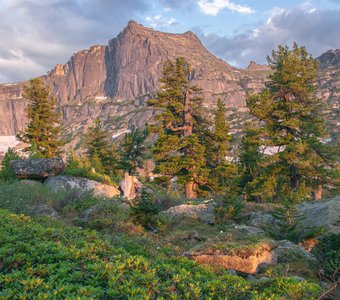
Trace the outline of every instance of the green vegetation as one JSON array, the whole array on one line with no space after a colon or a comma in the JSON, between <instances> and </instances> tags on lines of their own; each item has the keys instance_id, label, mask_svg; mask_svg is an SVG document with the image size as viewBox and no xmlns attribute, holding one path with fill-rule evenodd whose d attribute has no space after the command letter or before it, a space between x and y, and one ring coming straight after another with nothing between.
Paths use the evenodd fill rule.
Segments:
<instances>
[{"instance_id":1,"label":"green vegetation","mask_svg":"<svg viewBox=\"0 0 340 300\"><path fill-rule=\"evenodd\" d=\"M159 92L155 100L150 100L148 104L162 111L156 118L160 122L158 127L155 129L159 136L155 144L153 151L154 158L156 162L156 172L160 173L163 177L167 179L170 186L170 180L177 175L179 184L183 184L186 197L190 199L196 197L199 185L205 185L207 175L206 162L204 154L205 148L200 141L198 133L196 132L198 125L202 119L200 113L200 108L199 104L201 100L196 94L200 91L197 87L191 85L190 80L190 65L182 58L177 58L174 62L168 61L164 64L162 76L160 80L162 84L162 91Z\"/></svg>"},{"instance_id":2,"label":"green vegetation","mask_svg":"<svg viewBox=\"0 0 340 300\"><path fill-rule=\"evenodd\" d=\"M14 149L10 148L9 147L1 163L0 176L0 180L8 182L14 181L16 178L14 171L11 164L11 160L14 160L19 158L19 156Z\"/></svg>"},{"instance_id":3,"label":"green vegetation","mask_svg":"<svg viewBox=\"0 0 340 300\"><path fill-rule=\"evenodd\" d=\"M133 126L130 130L130 132L126 133L122 142L119 148L119 168L125 171L130 175L135 175L138 168L144 168L144 161L147 156L146 154L147 148L145 144L146 139L148 135L147 127L143 130L138 129Z\"/></svg>"},{"instance_id":4,"label":"green vegetation","mask_svg":"<svg viewBox=\"0 0 340 300\"><path fill-rule=\"evenodd\" d=\"M291 51L288 47L279 46L278 50L272 52L272 56L267 59L274 72L270 76L265 89L260 93L248 97L247 104L251 114L261 122L258 144L259 149L269 147L277 147L277 152L267 156L259 165L260 172L251 182L255 190L250 190L250 196L256 196L265 201L275 200L279 201L288 195L294 200L306 199L314 192L315 198L319 200L322 187L329 180L328 167L332 160L330 148L322 140L327 137L325 120L321 112L322 100L315 97L318 62L310 56L304 47L298 47L295 43Z\"/></svg>"},{"instance_id":5,"label":"green vegetation","mask_svg":"<svg viewBox=\"0 0 340 300\"><path fill-rule=\"evenodd\" d=\"M29 145L23 150L27 152L33 157L55 157L60 155L62 143L60 140L61 126L61 114L56 111L57 100L52 95L51 97L49 87L45 85L41 79L37 78L29 81L29 84L24 87L23 97L29 100L29 104L27 108L27 113L29 122L25 130L16 136L19 140L28 144Z\"/></svg>"},{"instance_id":6,"label":"green vegetation","mask_svg":"<svg viewBox=\"0 0 340 300\"><path fill-rule=\"evenodd\" d=\"M157 221L156 216L159 212L161 208L157 205L156 205L152 195L145 191L145 189L144 189L141 194L140 198L135 199L135 205L131 207L131 214L132 220L134 223L142 225L144 228L148 229L155 230L157 226Z\"/></svg>"},{"instance_id":7,"label":"green vegetation","mask_svg":"<svg viewBox=\"0 0 340 300\"><path fill-rule=\"evenodd\" d=\"M104 129L103 125L100 119L94 119L94 124L88 128L86 133L84 142L85 144L86 154L91 166L95 171L96 173L111 176L115 173L116 169L117 161L117 157L115 147L110 141L108 134Z\"/></svg>"},{"instance_id":8,"label":"green vegetation","mask_svg":"<svg viewBox=\"0 0 340 300\"><path fill-rule=\"evenodd\" d=\"M0 229L0 259L2 263L0 267L0 295L2 299L66 299L118 299L138 298L147 299L199 299L206 298L241 299L279 299L283 297L288 299L312 299L321 291L316 284L302 282L289 278L279 278L264 282L253 283L221 271L217 273L199 266L187 259L156 258L148 259L140 255L129 254L121 248L114 247L94 231L81 230L73 227L66 227L61 223L42 220L35 220L23 215L14 215L7 211L0 210Z\"/></svg>"}]
</instances>

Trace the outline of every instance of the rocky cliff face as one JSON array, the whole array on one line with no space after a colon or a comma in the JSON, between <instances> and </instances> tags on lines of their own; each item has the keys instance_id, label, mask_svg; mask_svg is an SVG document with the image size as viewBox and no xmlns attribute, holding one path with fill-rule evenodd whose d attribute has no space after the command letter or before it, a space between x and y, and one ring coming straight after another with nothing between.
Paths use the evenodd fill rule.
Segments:
<instances>
[{"instance_id":1,"label":"rocky cliff face","mask_svg":"<svg viewBox=\"0 0 340 300\"><path fill-rule=\"evenodd\" d=\"M155 112L145 105L145 100L153 95L159 87L159 80L164 62L168 59L173 59L180 56L185 57L190 63L192 67L192 81L203 89L204 105L209 108L214 107L218 98L222 99L228 107L233 107L239 111L245 111L245 100L247 93L257 92L262 88L267 77L271 70L266 66L260 66L252 62L248 69L244 70L233 67L210 53L192 32L181 34L164 33L150 29L131 21L125 29L105 46L98 45L74 54L65 65L58 65L46 75L41 76L51 87L53 93L58 99L60 109L63 115L64 138L71 140L76 136L80 136L94 118L100 117L108 130L112 131L115 136L126 131L127 127L132 124L140 126L151 120ZM0 135L13 135L23 128L26 121L24 109L27 101L21 97L24 82L15 84L0 84ZM326 72L320 80L320 84L323 88L323 95L327 97L330 89L338 90L339 74L331 75ZM326 84L330 75L334 79L331 87ZM329 64L333 64L334 59L325 59Z\"/></svg>"}]
</instances>

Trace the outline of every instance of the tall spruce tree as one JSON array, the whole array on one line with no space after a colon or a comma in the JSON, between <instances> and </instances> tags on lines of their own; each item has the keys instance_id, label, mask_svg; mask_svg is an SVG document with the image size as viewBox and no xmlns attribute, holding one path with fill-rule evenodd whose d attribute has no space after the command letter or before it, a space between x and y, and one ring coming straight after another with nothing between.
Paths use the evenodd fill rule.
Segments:
<instances>
[{"instance_id":1,"label":"tall spruce tree","mask_svg":"<svg viewBox=\"0 0 340 300\"><path fill-rule=\"evenodd\" d=\"M89 127L85 135L85 142L86 154L92 166L97 173L104 173L107 175L112 175L116 167L117 161L117 157L115 154L115 149L113 145L111 145L108 133L104 129L102 121L98 118L94 120L93 125Z\"/></svg>"},{"instance_id":2,"label":"tall spruce tree","mask_svg":"<svg viewBox=\"0 0 340 300\"><path fill-rule=\"evenodd\" d=\"M34 157L46 157L48 158L60 155L62 143L60 140L61 126L61 114L56 111L57 100L52 96L51 97L49 87L45 85L41 79L37 78L29 81L29 84L24 87L23 93L23 97L29 101L27 108L27 114L29 122L26 128L16 136L18 139L28 144L24 151L28 152Z\"/></svg>"},{"instance_id":3,"label":"tall spruce tree","mask_svg":"<svg viewBox=\"0 0 340 300\"><path fill-rule=\"evenodd\" d=\"M244 197L247 199L255 200L257 202L261 202L261 197L263 194L263 188L260 183L260 173L262 168L260 166L263 161L263 155L260 150L260 146L261 142L260 137L260 130L257 125L253 122L247 122L242 130L244 134L241 141L240 147L239 164L238 163L240 176L239 179L239 184L240 190Z\"/></svg>"},{"instance_id":4,"label":"tall spruce tree","mask_svg":"<svg viewBox=\"0 0 340 300\"><path fill-rule=\"evenodd\" d=\"M135 175L137 168L141 168L144 166L144 162L147 154L147 147L145 143L146 139L148 135L148 131L146 127L144 130L131 126L130 132L126 133L123 140L120 145L119 149L120 163L120 168L126 172L130 175Z\"/></svg>"},{"instance_id":5,"label":"tall spruce tree","mask_svg":"<svg viewBox=\"0 0 340 300\"><path fill-rule=\"evenodd\" d=\"M261 140L261 147L276 147L277 153L268 156L265 162L265 170L269 179L273 181L275 176L275 198L279 199L287 195L295 199L300 199L306 197L315 189L319 189L326 179L327 166L331 159L330 152L327 146L321 141L327 136L325 122L321 109L323 101L315 96L318 62L309 55L304 47L300 47L295 43L292 50L285 46L279 46L278 50L272 52L272 56L268 57L268 61L274 71L269 77L269 81L262 92L248 97L247 102L251 114L257 118L263 125L264 135Z\"/></svg>"},{"instance_id":6,"label":"tall spruce tree","mask_svg":"<svg viewBox=\"0 0 340 300\"><path fill-rule=\"evenodd\" d=\"M226 161L226 157L228 153L228 143L231 138L229 134L229 129L230 131L229 125L226 120L226 109L224 104L221 99L218 98L217 107L214 113L214 125L212 142L212 146L213 150L211 154L211 163L216 167L225 163Z\"/></svg>"},{"instance_id":7,"label":"tall spruce tree","mask_svg":"<svg viewBox=\"0 0 340 300\"><path fill-rule=\"evenodd\" d=\"M199 139L195 128L200 117L197 113L201 98L196 96L200 89L190 84L191 71L189 65L184 58L178 58L174 61L168 61L164 64L161 81L162 85L162 89L158 94L155 100L148 101L150 105L163 111L156 118L161 122L158 132L158 137L153 151L156 163L156 171L170 179L177 176L179 182L183 183L186 197L194 199L197 195L199 185L204 185L207 171L205 167L204 148Z\"/></svg>"},{"instance_id":8,"label":"tall spruce tree","mask_svg":"<svg viewBox=\"0 0 340 300\"><path fill-rule=\"evenodd\" d=\"M207 137L205 142L206 150L206 157L208 166L210 169L210 185L217 194L226 193L230 196L230 194L234 188L237 171L237 166L229 161L227 159L231 137L229 134L229 125L226 120L226 109L225 105L221 99L218 99L216 108L214 114L213 128L210 133L206 134Z\"/></svg>"}]
</instances>

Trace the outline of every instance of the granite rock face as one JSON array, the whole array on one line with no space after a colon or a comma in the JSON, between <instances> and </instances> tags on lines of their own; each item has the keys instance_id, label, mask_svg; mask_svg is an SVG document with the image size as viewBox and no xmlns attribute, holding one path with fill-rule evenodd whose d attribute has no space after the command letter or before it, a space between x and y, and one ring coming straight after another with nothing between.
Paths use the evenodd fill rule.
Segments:
<instances>
[{"instance_id":1,"label":"granite rock face","mask_svg":"<svg viewBox=\"0 0 340 300\"><path fill-rule=\"evenodd\" d=\"M55 176L59 174L64 171L65 167L62 158L40 158L36 159L19 159L11 161L12 166L14 171L17 178L24 179L44 179L50 176Z\"/></svg>"}]
</instances>

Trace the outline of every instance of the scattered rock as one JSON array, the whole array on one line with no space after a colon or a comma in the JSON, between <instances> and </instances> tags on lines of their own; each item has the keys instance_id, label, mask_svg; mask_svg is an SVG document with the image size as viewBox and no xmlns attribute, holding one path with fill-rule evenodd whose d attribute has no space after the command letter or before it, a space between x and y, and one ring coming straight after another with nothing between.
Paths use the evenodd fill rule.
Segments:
<instances>
[{"instance_id":1,"label":"scattered rock","mask_svg":"<svg viewBox=\"0 0 340 300\"><path fill-rule=\"evenodd\" d=\"M59 219L59 215L56 210L52 207L44 204L39 204L41 205L36 205L32 206L29 210L29 213L33 216L45 216L53 220L55 220Z\"/></svg>"},{"instance_id":2,"label":"scattered rock","mask_svg":"<svg viewBox=\"0 0 340 300\"><path fill-rule=\"evenodd\" d=\"M331 232L336 234L340 234L340 196L338 196L329 200L304 202L298 205L297 206L297 213L302 216L298 226L303 230L310 230L310 228L318 227L322 227Z\"/></svg>"},{"instance_id":3,"label":"scattered rock","mask_svg":"<svg viewBox=\"0 0 340 300\"><path fill-rule=\"evenodd\" d=\"M265 281L269 280L269 278L264 276L260 278L259 281Z\"/></svg>"},{"instance_id":4,"label":"scattered rock","mask_svg":"<svg viewBox=\"0 0 340 300\"><path fill-rule=\"evenodd\" d=\"M223 268L247 274L257 274L259 265L264 263L271 264L273 263L273 250L276 246L274 242L266 241L253 245L244 245L244 248L233 249L232 245L229 249L228 245L222 245L209 247L205 247L201 250L196 250L189 253L189 257L201 264L207 264L213 266L225 267Z\"/></svg>"},{"instance_id":5,"label":"scattered rock","mask_svg":"<svg viewBox=\"0 0 340 300\"><path fill-rule=\"evenodd\" d=\"M56 176L54 177L50 177L45 180L44 184L51 186L54 190L65 189L78 189L86 191L93 191L93 195L95 196L107 198L115 197L120 195L119 191L116 187L85 178L72 177L66 176Z\"/></svg>"},{"instance_id":6,"label":"scattered rock","mask_svg":"<svg viewBox=\"0 0 340 300\"><path fill-rule=\"evenodd\" d=\"M247 235L248 236L254 236L265 235L265 231L257 227L242 225L237 225L236 224L235 229L243 234Z\"/></svg>"},{"instance_id":7,"label":"scattered rock","mask_svg":"<svg viewBox=\"0 0 340 300\"><path fill-rule=\"evenodd\" d=\"M42 182L41 181L26 179L24 179L18 182L23 185L33 186L37 186L42 185Z\"/></svg>"},{"instance_id":8,"label":"scattered rock","mask_svg":"<svg viewBox=\"0 0 340 300\"><path fill-rule=\"evenodd\" d=\"M245 220L246 225L258 228L264 228L269 224L273 223L275 221L273 215L267 212L261 211L257 211L255 212L251 212L249 213L245 216L246 220L246 222Z\"/></svg>"},{"instance_id":9,"label":"scattered rock","mask_svg":"<svg viewBox=\"0 0 340 300\"><path fill-rule=\"evenodd\" d=\"M255 277L251 275L247 275L246 278L247 280L256 281L256 277Z\"/></svg>"},{"instance_id":10,"label":"scattered rock","mask_svg":"<svg viewBox=\"0 0 340 300\"><path fill-rule=\"evenodd\" d=\"M236 277L237 273L236 271L231 269L232 270L228 270L228 271L231 275L235 275Z\"/></svg>"},{"instance_id":11,"label":"scattered rock","mask_svg":"<svg viewBox=\"0 0 340 300\"><path fill-rule=\"evenodd\" d=\"M17 178L24 179L44 179L51 176L55 176L59 174L64 171L65 166L61 158L41 158L37 159L19 159L11 161L12 166L14 171Z\"/></svg>"},{"instance_id":12,"label":"scattered rock","mask_svg":"<svg viewBox=\"0 0 340 300\"><path fill-rule=\"evenodd\" d=\"M124 179L119 183L119 187L123 194L123 197L129 199L127 200L132 200L141 195L142 185L136 177L130 175L126 172L124 176Z\"/></svg>"},{"instance_id":13,"label":"scattered rock","mask_svg":"<svg viewBox=\"0 0 340 300\"><path fill-rule=\"evenodd\" d=\"M183 204L176 206L170 208L162 213L168 216L177 217L184 217L199 220L208 224L213 224L214 222L215 215L214 214L214 205L210 203L208 204L199 204L197 205Z\"/></svg>"},{"instance_id":14,"label":"scattered rock","mask_svg":"<svg viewBox=\"0 0 340 300\"><path fill-rule=\"evenodd\" d=\"M287 240L277 241L277 246L275 250L274 249L273 258L274 262L280 263L297 261L299 260L303 260L307 261L311 264L316 263L317 261L315 257L310 253L308 252L303 248Z\"/></svg>"},{"instance_id":15,"label":"scattered rock","mask_svg":"<svg viewBox=\"0 0 340 300\"><path fill-rule=\"evenodd\" d=\"M302 277L298 276L292 276L292 278L297 279L295 280L302 282L300 281L304 281L306 280Z\"/></svg>"}]
</instances>

